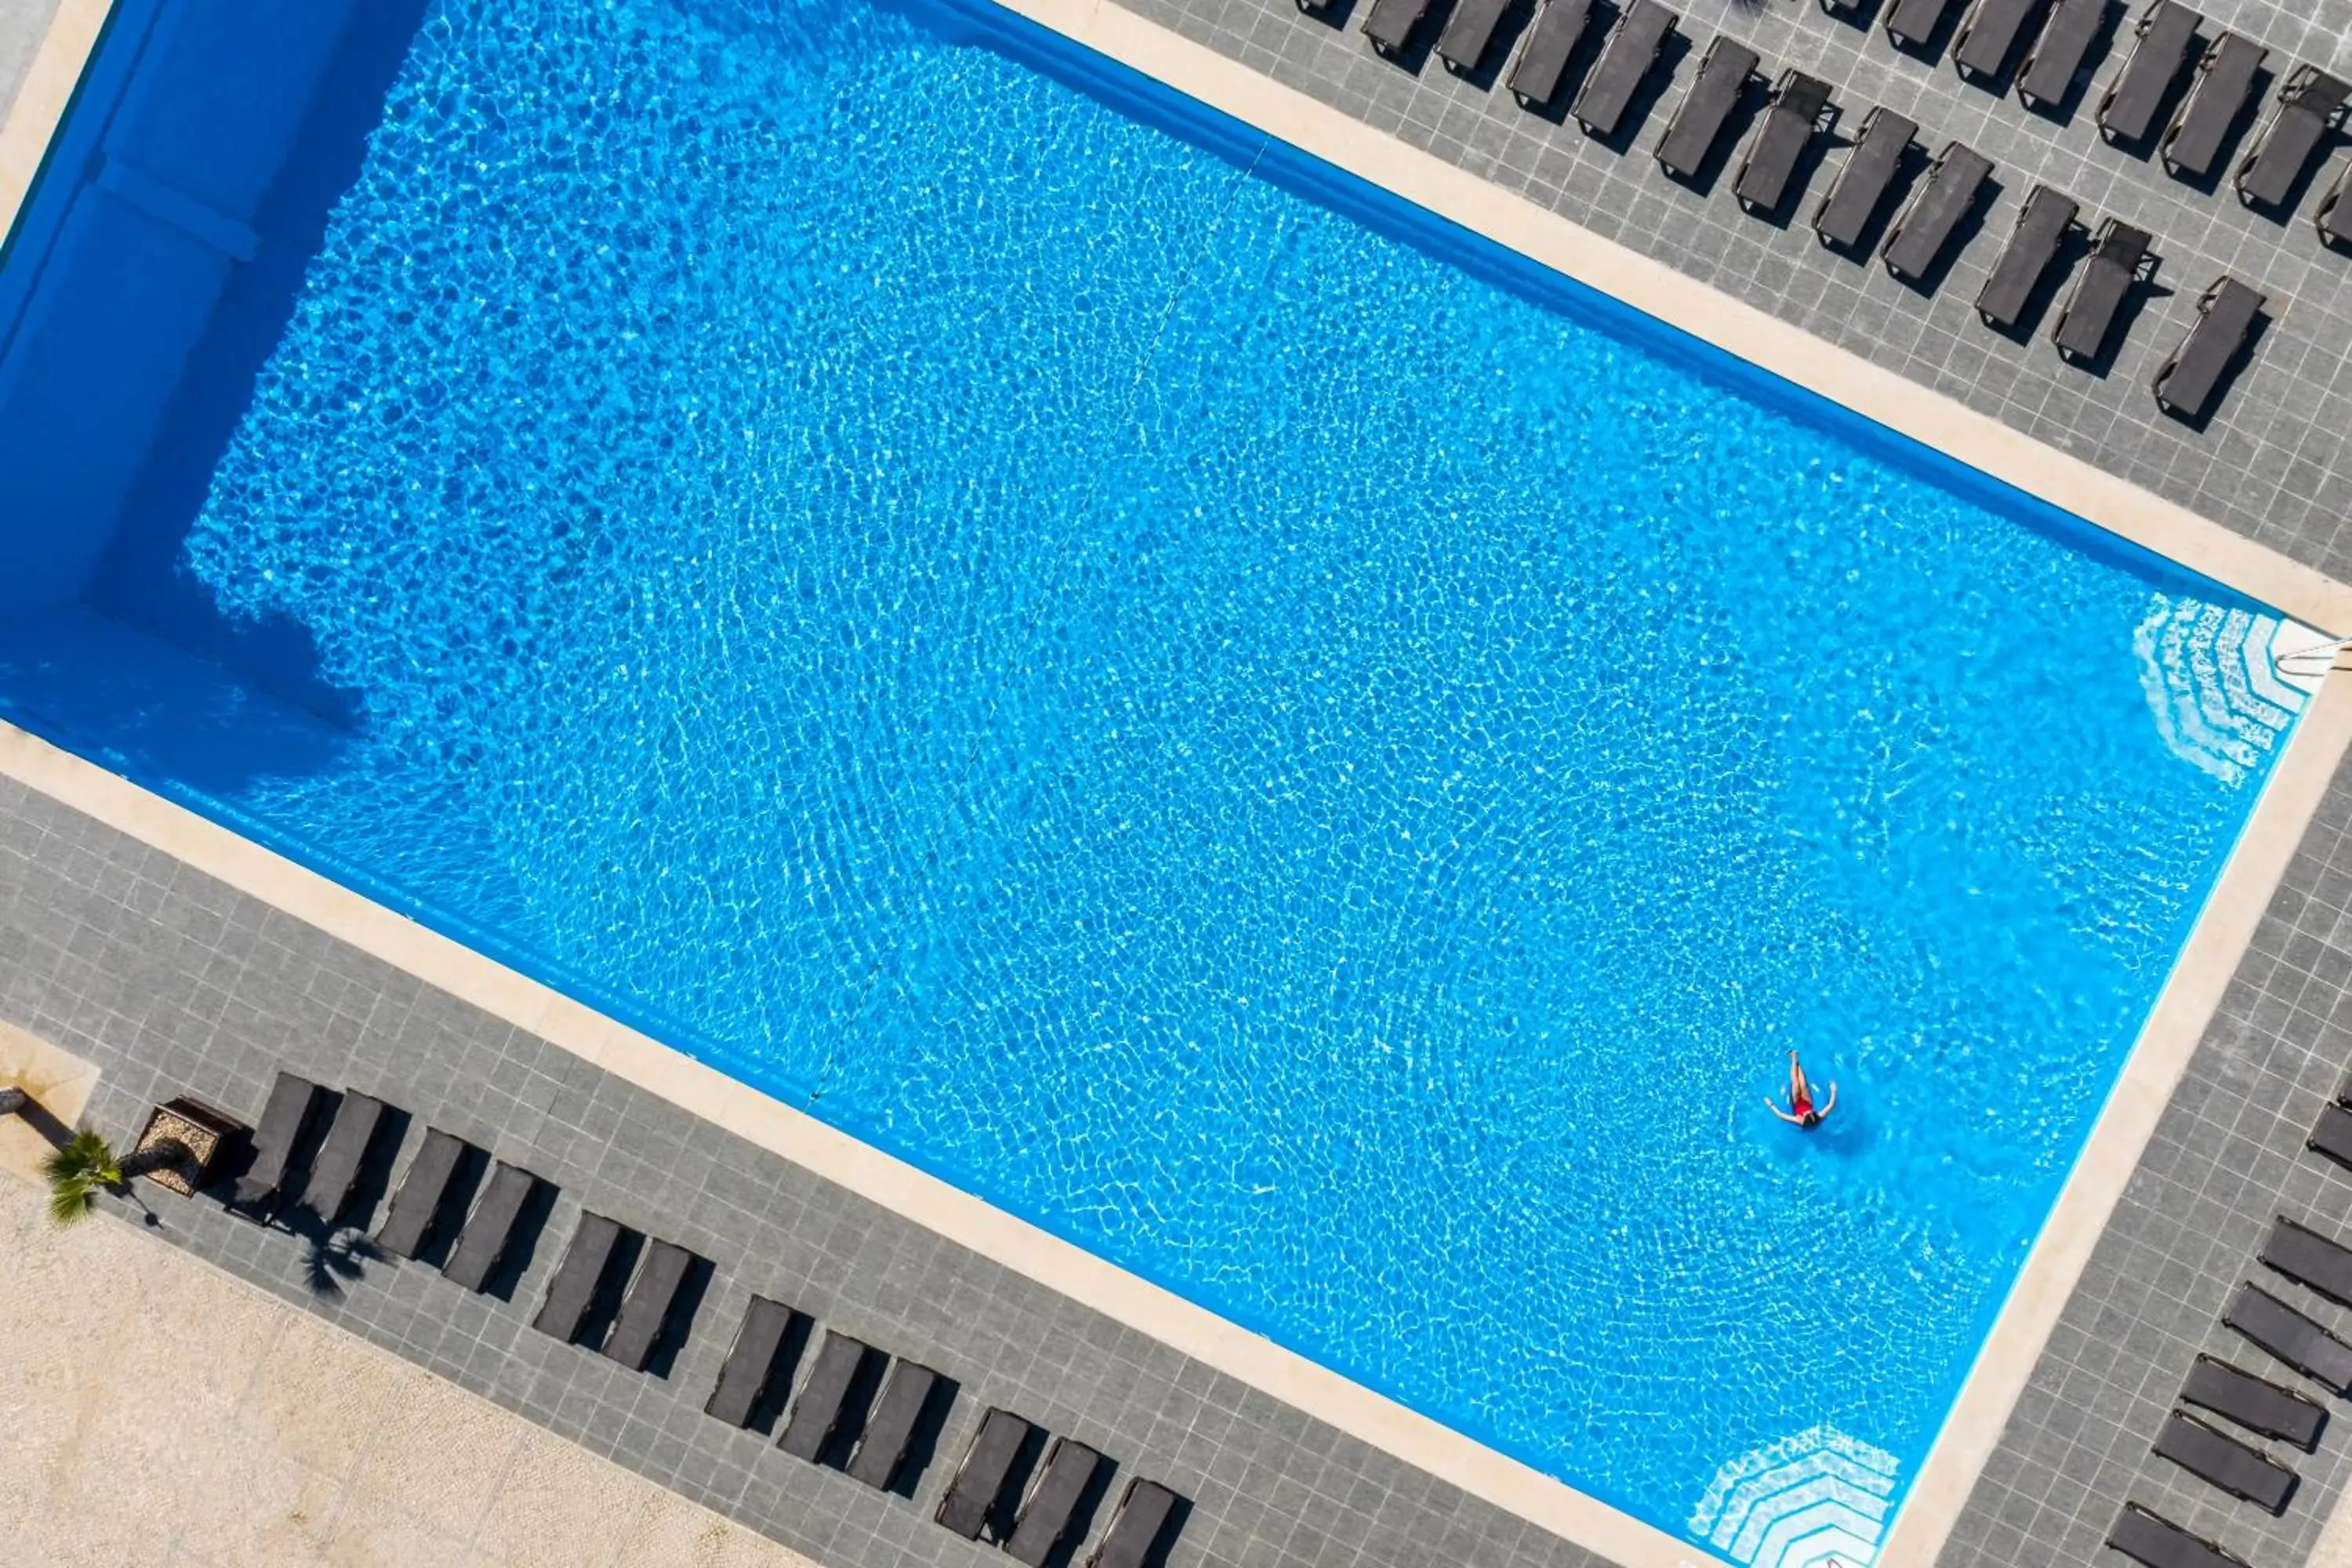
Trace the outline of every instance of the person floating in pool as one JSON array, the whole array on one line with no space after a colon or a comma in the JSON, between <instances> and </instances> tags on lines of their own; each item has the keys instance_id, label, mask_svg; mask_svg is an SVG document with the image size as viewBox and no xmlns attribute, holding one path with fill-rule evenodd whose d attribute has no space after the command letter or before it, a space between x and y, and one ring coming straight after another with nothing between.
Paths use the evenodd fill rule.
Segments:
<instances>
[{"instance_id":1,"label":"person floating in pool","mask_svg":"<svg viewBox=\"0 0 2352 1568\"><path fill-rule=\"evenodd\" d=\"M1827 1100L1816 1106L1811 1086L1800 1063L1797 1051L1791 1049L1790 1057L1789 1111L1784 1111L1768 1099L1768 1108L1780 1120L1806 1130L1816 1128L1835 1108L1838 1086L1833 1081L1830 1086Z\"/></svg>"}]
</instances>

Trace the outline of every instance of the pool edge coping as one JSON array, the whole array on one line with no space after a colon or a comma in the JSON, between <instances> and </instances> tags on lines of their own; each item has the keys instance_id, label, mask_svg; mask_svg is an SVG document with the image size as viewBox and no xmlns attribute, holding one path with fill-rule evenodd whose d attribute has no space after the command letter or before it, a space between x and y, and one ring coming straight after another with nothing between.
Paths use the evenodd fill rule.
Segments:
<instances>
[{"instance_id":1,"label":"pool edge coping","mask_svg":"<svg viewBox=\"0 0 2352 1568\"><path fill-rule=\"evenodd\" d=\"M111 12L114 0L59 0L0 127L0 246L13 231Z\"/></svg>"},{"instance_id":2,"label":"pool edge coping","mask_svg":"<svg viewBox=\"0 0 2352 1568\"><path fill-rule=\"evenodd\" d=\"M2 721L0 773L814 1173L1624 1568L1693 1568L1716 1557L786 1105L206 818ZM996 0L1007 9L1356 177L2143 548L2329 632L2352 631L2352 587L1633 251L1107 0ZM1926 1568L1942 1549L2352 740L2352 682L2328 681L2309 704L2266 782L2032 1247L1880 1547L1878 1568ZM0 132L0 236L12 229L112 8L112 0L61 0Z\"/></svg>"}]
</instances>

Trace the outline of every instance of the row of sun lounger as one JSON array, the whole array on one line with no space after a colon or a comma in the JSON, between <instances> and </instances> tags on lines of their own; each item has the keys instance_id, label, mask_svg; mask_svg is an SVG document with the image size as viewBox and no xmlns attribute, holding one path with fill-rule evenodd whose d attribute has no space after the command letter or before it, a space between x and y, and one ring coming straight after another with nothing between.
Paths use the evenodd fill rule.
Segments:
<instances>
[{"instance_id":1,"label":"row of sun lounger","mask_svg":"<svg viewBox=\"0 0 2352 1568\"><path fill-rule=\"evenodd\" d=\"M2224 1493L2277 1516L2287 1509L2299 1485L2295 1470L2239 1433L2315 1453L2327 1420L2326 1408L2315 1399L2208 1354L2198 1355L2173 1409L2152 1446L2152 1451ZM2222 1322L2250 1343L2337 1397L2352 1396L2352 1346L2300 1310L2256 1283L2246 1281L2223 1310ZM2352 1248L2307 1225L2279 1215L2263 1243L2259 1258L2265 1268L2340 1305L2352 1306ZM2242 1559L2136 1502L2127 1503L2108 1535L2108 1544L2147 1568L2246 1568ZM2310 1148L2352 1170L2352 1110L2340 1101L2326 1106L2307 1142Z\"/></svg>"},{"instance_id":2,"label":"row of sun lounger","mask_svg":"<svg viewBox=\"0 0 2352 1568\"><path fill-rule=\"evenodd\" d=\"M780 1447L810 1464L835 1461L853 1479L881 1491L896 1487L920 1429L944 1414L954 1387L935 1370L904 1358L893 1359L848 1333L828 1329L782 1427ZM1018 1561L1040 1568L1060 1550L1105 1462L1098 1451L1066 1436L1054 1439L1034 1478L1021 1485L1047 1436L1041 1428L1009 1411L992 1407L985 1415L934 1513L939 1523L971 1541L987 1533ZM789 1394L797 1350L814 1327L803 1315L779 1302L754 1296L705 1407L709 1415L747 1429ZM1137 1477L1129 1482L1104 1540L1088 1560L1093 1568L1139 1568L1157 1555L1181 1500L1161 1484Z\"/></svg>"},{"instance_id":3,"label":"row of sun lounger","mask_svg":"<svg viewBox=\"0 0 2352 1568\"><path fill-rule=\"evenodd\" d=\"M1927 287L1995 172L1990 159L1954 140L1935 154L1911 199L1887 228L1878 254L1891 274L1916 287ZM1781 72L1732 180L1737 199L1751 214L1777 215L1792 196L1808 151L1837 117L1829 83L1791 68ZM2101 225L2082 270L2051 331L2059 354L2073 364L2094 365L2105 357L2133 290L2151 280L2157 261L2147 232L2111 218ZM2192 424L2206 417L2231 363L2252 336L2266 300L2257 290L2225 276L2200 297L2197 322L2153 381L2158 405ZM1845 162L1810 220L1823 245L1856 253L1900 181L1921 127L1883 105L1865 115ZM1975 302L1979 317L1997 331L2015 331L2078 226L2074 200L2044 185L2032 191ZM1752 47L1717 36L1654 150L1660 165L1677 179L1698 179L1761 63ZM1591 135L1616 136L1678 16L1654 0L1628 0L1570 111ZM2343 104L2342 84L2306 71L2283 93L2281 112L2240 173L2243 189L2284 195ZM1552 100L1592 13L1591 0L1551 0L1537 16L1507 81L1523 103L1538 107ZM2141 43L2102 109L2102 118L2137 115L2156 69L2139 62L2194 37L2195 15L2160 0L2144 20ZM1955 49L1964 70L1997 74L2013 53L2034 7L1987 0L1971 12ZM2099 16L2061 2L2023 69L2049 91L2062 64L2070 82ZM1462 0L1439 39L1438 53L1458 69L1474 69L1488 49L1503 7L1487 0ZM1385 53L1402 50L1428 0L1377 0L1364 27ZM2210 121L2193 93L2167 140L2168 158L2204 159ZM1886 17L1890 31L1916 27L1922 39L1941 24L1941 0L1898 0ZM2209 56L2209 70L2236 70L2234 53ZM2332 195L2320 220L2325 230L2337 209Z\"/></svg>"},{"instance_id":4,"label":"row of sun lounger","mask_svg":"<svg viewBox=\"0 0 2352 1568\"><path fill-rule=\"evenodd\" d=\"M583 1212L532 1321L535 1329L642 1373L685 1338L711 1264L682 1246L646 1236L601 1214ZM943 1416L954 1387L936 1371L828 1328L778 1440L786 1453L809 1463L837 1461L848 1476L881 1491L897 1486L925 1420ZM328 1091L292 1074L279 1073L250 1138L252 1157L230 1193L231 1205L254 1217L310 1221L331 1231L351 1213L363 1170L395 1143L405 1116L374 1097L347 1090L327 1113ZM373 1237L382 1253L413 1261L445 1245L444 1275L468 1290L485 1290L512 1246L526 1212L555 1190L520 1167L491 1162L486 1152L438 1128L428 1128ZM940 1523L973 1541L987 1531L1018 1562L1041 1568L1062 1546L1104 1461L1097 1451L1067 1436L1055 1438L1033 1480L1020 1489L1047 1435L1012 1412L990 1409L936 1511ZM814 1326L788 1306L754 1295L705 1407L709 1415L741 1429L753 1426L789 1394L798 1351ZM1133 1478L1088 1568L1141 1568L1163 1553L1183 1500L1158 1482Z\"/></svg>"}]
</instances>

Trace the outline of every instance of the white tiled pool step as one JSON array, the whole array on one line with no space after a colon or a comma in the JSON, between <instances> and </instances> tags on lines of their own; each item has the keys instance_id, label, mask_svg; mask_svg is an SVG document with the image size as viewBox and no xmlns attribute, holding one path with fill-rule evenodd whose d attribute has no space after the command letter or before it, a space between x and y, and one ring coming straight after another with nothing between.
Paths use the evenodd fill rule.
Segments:
<instances>
[{"instance_id":1,"label":"white tiled pool step","mask_svg":"<svg viewBox=\"0 0 2352 1568\"><path fill-rule=\"evenodd\" d=\"M1722 1466L1690 1519L1690 1531L1746 1568L1872 1568L1890 1510L1899 1467L1895 1456L1825 1426L1818 1426L1742 1455Z\"/></svg>"},{"instance_id":2,"label":"white tiled pool step","mask_svg":"<svg viewBox=\"0 0 2352 1568\"><path fill-rule=\"evenodd\" d=\"M2324 635L2289 619L2159 593L2152 595L2147 612L2135 633L2135 651L2152 714L2167 745L2177 755L2231 784L2239 784L2260 766L2318 687L2320 679L2292 661L2283 669L2281 657L2326 645Z\"/></svg>"}]
</instances>

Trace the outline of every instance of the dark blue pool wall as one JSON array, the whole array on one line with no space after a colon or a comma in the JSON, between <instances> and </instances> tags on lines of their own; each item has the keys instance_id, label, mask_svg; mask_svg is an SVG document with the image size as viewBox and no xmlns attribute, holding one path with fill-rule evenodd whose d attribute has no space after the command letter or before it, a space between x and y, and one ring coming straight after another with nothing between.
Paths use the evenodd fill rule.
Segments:
<instances>
[{"instance_id":1,"label":"dark blue pool wall","mask_svg":"<svg viewBox=\"0 0 2352 1568\"><path fill-rule=\"evenodd\" d=\"M221 449L249 399L253 376L278 337L334 198L356 175L368 131L422 13L425 0L120 0L0 262L0 472L10 476L5 525L0 527L0 626L20 641L34 628L80 623L90 611L166 639L146 654L151 666L193 654L332 722L349 716L346 704L316 681L311 650L296 627L226 626L175 567L179 545ZM150 670L155 680L184 686L202 672Z\"/></svg>"}]
</instances>

